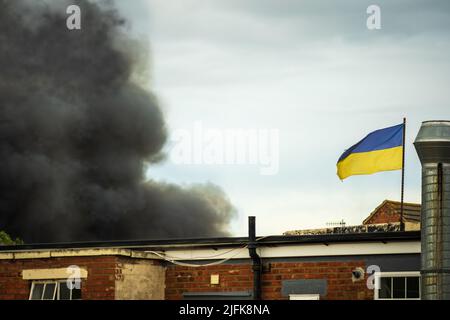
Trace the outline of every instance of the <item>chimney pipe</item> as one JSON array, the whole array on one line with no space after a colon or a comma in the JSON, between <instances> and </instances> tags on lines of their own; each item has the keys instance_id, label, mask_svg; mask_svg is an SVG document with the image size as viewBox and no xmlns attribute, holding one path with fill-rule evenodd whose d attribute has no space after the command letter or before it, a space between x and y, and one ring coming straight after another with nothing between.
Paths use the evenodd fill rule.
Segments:
<instances>
[{"instance_id":1,"label":"chimney pipe","mask_svg":"<svg viewBox=\"0 0 450 320\"><path fill-rule=\"evenodd\" d=\"M249 237L248 246L249 254L252 260L253 280L253 300L261 300L261 278L262 268L261 259L257 252L257 247L255 221L255 216L248 216Z\"/></svg>"},{"instance_id":2,"label":"chimney pipe","mask_svg":"<svg viewBox=\"0 0 450 320\"><path fill-rule=\"evenodd\" d=\"M450 121L424 121L414 143L417 152L422 165L422 198L421 221L421 298L427 300L450 300L450 294Z\"/></svg>"}]
</instances>

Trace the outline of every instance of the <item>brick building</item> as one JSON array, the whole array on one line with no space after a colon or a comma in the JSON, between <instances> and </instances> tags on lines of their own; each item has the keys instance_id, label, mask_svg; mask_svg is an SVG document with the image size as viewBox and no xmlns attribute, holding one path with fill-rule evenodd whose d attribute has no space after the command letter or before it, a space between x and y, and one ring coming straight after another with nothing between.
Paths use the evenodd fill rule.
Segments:
<instances>
[{"instance_id":1,"label":"brick building","mask_svg":"<svg viewBox=\"0 0 450 320\"><path fill-rule=\"evenodd\" d=\"M248 237L229 237L223 238L161 240L27 245L0 248L0 299L252 299L255 294L255 268ZM390 220L388 224L377 224L372 228L367 224L362 228L351 227L327 229L315 233L272 236L257 238L255 242L256 252L261 262L261 274L257 281L262 299L419 299L420 255L420 231L392 231L391 227L396 222ZM377 213L369 215L369 221L379 222L387 215L385 206L381 205ZM374 270L380 290L373 290L367 286L368 279ZM67 286L67 278L80 280L80 286Z\"/></svg>"},{"instance_id":2,"label":"brick building","mask_svg":"<svg viewBox=\"0 0 450 320\"><path fill-rule=\"evenodd\" d=\"M421 205L413 203L404 203L404 207L403 218L401 215L401 203L399 202L389 200L385 200L363 221L363 225L372 225L377 224L392 223L396 224L402 221L405 226L405 230L420 230Z\"/></svg>"}]
</instances>

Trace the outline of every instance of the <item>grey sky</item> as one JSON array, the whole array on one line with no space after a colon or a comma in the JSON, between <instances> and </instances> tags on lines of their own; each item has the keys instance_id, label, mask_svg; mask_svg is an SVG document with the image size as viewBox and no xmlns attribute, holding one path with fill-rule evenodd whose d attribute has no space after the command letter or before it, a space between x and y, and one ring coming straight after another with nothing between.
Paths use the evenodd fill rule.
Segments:
<instances>
[{"instance_id":1,"label":"grey sky","mask_svg":"<svg viewBox=\"0 0 450 320\"><path fill-rule=\"evenodd\" d=\"M400 123L405 115L408 120L407 136L406 201L420 201L420 166L412 143L422 120L450 118L450 82L450 1L360 1L190 0L139 0L135 1L117 1L121 11L130 19L133 33L148 43L151 49L151 79L149 84L161 100L170 130L190 129L197 120L209 128L274 128L280 130L280 173L274 176L261 176L255 166L203 166L175 165L169 161L149 169L149 177L179 183L212 182L221 186L239 210L239 217L232 227L236 235L245 234L247 215L257 215L258 234L274 234L293 229L324 226L326 222L343 219L349 224L359 224L384 198L399 200L400 172L387 172L369 176L350 177L342 183L337 177L335 163L342 152L372 130ZM382 30L370 31L366 28L366 9L371 3L381 6Z\"/></svg>"}]
</instances>

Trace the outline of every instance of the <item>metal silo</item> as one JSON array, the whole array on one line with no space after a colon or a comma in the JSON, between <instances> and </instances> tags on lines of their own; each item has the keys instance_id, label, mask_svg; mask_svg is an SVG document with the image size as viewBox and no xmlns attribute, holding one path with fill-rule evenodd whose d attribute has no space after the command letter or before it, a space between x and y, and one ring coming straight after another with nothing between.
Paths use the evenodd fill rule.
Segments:
<instances>
[{"instance_id":1,"label":"metal silo","mask_svg":"<svg viewBox=\"0 0 450 320\"><path fill-rule=\"evenodd\" d=\"M414 144L422 165L422 198L421 221L421 285L422 299L450 299L450 121L427 121L422 124Z\"/></svg>"}]
</instances>

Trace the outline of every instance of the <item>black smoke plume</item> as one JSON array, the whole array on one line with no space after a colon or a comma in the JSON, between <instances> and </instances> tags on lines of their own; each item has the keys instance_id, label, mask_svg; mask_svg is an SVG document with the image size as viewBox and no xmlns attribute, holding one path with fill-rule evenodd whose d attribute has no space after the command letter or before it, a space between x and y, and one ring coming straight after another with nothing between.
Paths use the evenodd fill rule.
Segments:
<instances>
[{"instance_id":1,"label":"black smoke plume","mask_svg":"<svg viewBox=\"0 0 450 320\"><path fill-rule=\"evenodd\" d=\"M27 0L0 0L0 229L29 242L43 242L188 237L225 235L235 210L219 187L209 184L186 187L144 180L147 165L162 160L161 151L165 143L167 134L162 112L154 95L132 79L142 64L132 41L126 37L126 24L110 1L96 2L84 0L61 1ZM69 3L80 6L82 14L82 30L69 31L66 26L66 7Z\"/></svg>"}]
</instances>

